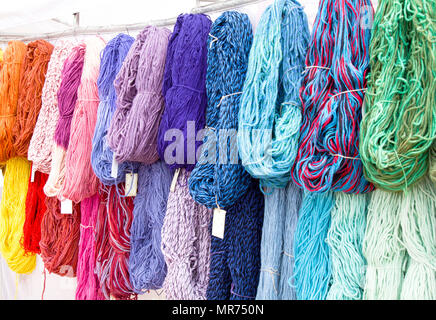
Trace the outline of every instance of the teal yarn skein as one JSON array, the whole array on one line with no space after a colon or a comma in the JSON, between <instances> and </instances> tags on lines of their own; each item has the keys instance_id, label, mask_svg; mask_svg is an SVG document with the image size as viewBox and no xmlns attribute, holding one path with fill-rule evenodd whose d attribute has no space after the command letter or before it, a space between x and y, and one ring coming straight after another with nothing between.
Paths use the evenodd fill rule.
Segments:
<instances>
[{"instance_id":1,"label":"teal yarn skein","mask_svg":"<svg viewBox=\"0 0 436 320\"><path fill-rule=\"evenodd\" d=\"M302 6L296 0L276 0L263 14L258 25L251 50L246 78L241 99L241 106L239 112L238 135L238 147L243 166L254 177L260 180L261 187L273 187L282 188L286 186L291 176L290 172L297 152L301 117L301 103L298 95L302 78L302 73L305 67L305 58L309 40L309 31L307 19Z\"/></svg>"}]
</instances>

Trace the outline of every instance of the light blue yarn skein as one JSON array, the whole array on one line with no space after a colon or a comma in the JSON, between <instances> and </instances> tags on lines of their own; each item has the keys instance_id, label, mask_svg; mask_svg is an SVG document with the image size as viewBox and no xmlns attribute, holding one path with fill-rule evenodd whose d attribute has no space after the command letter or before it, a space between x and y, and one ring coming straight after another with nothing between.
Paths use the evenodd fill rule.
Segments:
<instances>
[{"instance_id":1,"label":"light blue yarn skein","mask_svg":"<svg viewBox=\"0 0 436 320\"><path fill-rule=\"evenodd\" d=\"M299 95L300 85L305 64L305 59L309 38L309 32L307 18L301 5L295 0L276 0L263 14L258 25L250 54L249 64L241 101L241 107L239 113L238 146L243 165L252 176L261 180L261 186L282 188L286 186L291 176L290 171L297 152L300 124L302 116Z\"/></svg>"}]
</instances>

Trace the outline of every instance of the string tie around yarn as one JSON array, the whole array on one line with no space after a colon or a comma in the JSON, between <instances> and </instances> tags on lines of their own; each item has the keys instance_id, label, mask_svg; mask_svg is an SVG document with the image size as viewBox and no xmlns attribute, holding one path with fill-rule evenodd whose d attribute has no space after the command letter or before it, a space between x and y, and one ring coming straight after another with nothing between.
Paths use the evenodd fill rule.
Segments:
<instances>
[{"instance_id":1,"label":"string tie around yarn","mask_svg":"<svg viewBox=\"0 0 436 320\"><path fill-rule=\"evenodd\" d=\"M197 151L201 144L197 139L198 132L204 128L205 122L205 112L207 104L207 99L205 86L207 66L207 40L211 25L211 19L203 14L183 14L178 17L168 45L162 88L162 93L164 97L165 105L158 131L157 144L157 149L159 156L171 169L186 168L189 172L195 167ZM191 121L194 129L188 132L188 126Z\"/></svg>"},{"instance_id":2,"label":"string tie around yarn","mask_svg":"<svg viewBox=\"0 0 436 320\"><path fill-rule=\"evenodd\" d=\"M348 193L362 193L372 191L374 186L367 181L363 175L363 167L359 157L359 125L362 115L362 107L366 85L366 77L369 71L369 59L368 48L372 30L361 21L361 12L373 11L370 0L355 0L347 2L328 0L321 0L306 58L306 70L300 93L303 116L297 155L292 170L292 178L296 184L311 192L342 191Z\"/></svg>"},{"instance_id":3,"label":"string tie around yarn","mask_svg":"<svg viewBox=\"0 0 436 320\"><path fill-rule=\"evenodd\" d=\"M296 156L301 117L301 107L297 97L304 68L304 60L309 39L309 33L307 19L302 6L295 0L276 0L263 14L258 26L251 50L248 69L241 99L241 107L239 113L238 145L242 163L247 171L254 177L260 179L261 187L268 187L281 188L285 187L290 179L290 170Z\"/></svg>"},{"instance_id":4,"label":"string tie around yarn","mask_svg":"<svg viewBox=\"0 0 436 320\"><path fill-rule=\"evenodd\" d=\"M113 185L125 180L125 172L127 168L134 170L134 164L124 162L116 165L118 166L116 178L113 175L112 169L113 159L113 153L107 142L108 129L114 112L116 108L116 94L114 84L115 78L121 68L130 48L134 41L133 37L123 34L119 34L108 43L102 53L100 67L99 77L97 81L100 102L98 107L96 124L92 141L91 164L94 172L101 182L106 185Z\"/></svg>"},{"instance_id":5,"label":"string tie around yarn","mask_svg":"<svg viewBox=\"0 0 436 320\"><path fill-rule=\"evenodd\" d=\"M117 162L134 161L149 164L156 162L159 158L156 149L158 129L164 105L161 89L163 78L166 53L171 32L166 28L160 28L148 25L138 36L129 53L123 66L115 79L115 89L117 94L118 104L108 134L108 144L114 152Z\"/></svg>"},{"instance_id":6,"label":"string tie around yarn","mask_svg":"<svg viewBox=\"0 0 436 320\"><path fill-rule=\"evenodd\" d=\"M252 30L248 15L233 11L223 13L213 24L211 30L215 37L209 37L207 63L206 85L208 100L208 106L206 110L206 130L201 155L189 179L189 189L192 196L195 201L209 208L218 207L226 208L236 202L246 191L250 183L251 178L242 166L237 152L236 133L238 121L237 117L240 106L240 96L246 74L250 49L252 41Z\"/></svg>"}]
</instances>

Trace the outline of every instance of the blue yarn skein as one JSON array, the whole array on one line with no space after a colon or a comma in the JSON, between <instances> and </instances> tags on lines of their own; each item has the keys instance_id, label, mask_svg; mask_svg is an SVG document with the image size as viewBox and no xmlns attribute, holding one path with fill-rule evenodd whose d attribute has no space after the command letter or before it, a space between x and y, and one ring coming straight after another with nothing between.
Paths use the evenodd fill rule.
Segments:
<instances>
[{"instance_id":1,"label":"blue yarn skein","mask_svg":"<svg viewBox=\"0 0 436 320\"><path fill-rule=\"evenodd\" d=\"M309 38L309 32L307 18L301 5L295 0L276 0L263 14L257 28L250 54L249 65L241 99L241 106L239 114L238 146L243 165L252 176L261 180L261 186L282 188L286 186L291 176L291 168L297 152L301 117L301 103L299 97L299 91Z\"/></svg>"},{"instance_id":2,"label":"blue yarn skein","mask_svg":"<svg viewBox=\"0 0 436 320\"><path fill-rule=\"evenodd\" d=\"M264 207L264 198L258 186L258 180L252 179L248 191L232 206L227 209L224 235L224 239L222 239L212 236L211 243L211 255L209 283L206 296L208 300L250 300L255 298L259 279L260 263L260 247Z\"/></svg>"},{"instance_id":3,"label":"blue yarn skein","mask_svg":"<svg viewBox=\"0 0 436 320\"><path fill-rule=\"evenodd\" d=\"M163 161L160 160L150 165L143 164L139 167L138 178L138 191L134 201L133 220L131 228L131 235L130 240L131 248L129 262L129 268L130 280L135 292L140 294L149 289L158 289L162 287L167 272L167 268L161 248L161 233L166 210L168 195L173 174Z\"/></svg>"},{"instance_id":4,"label":"blue yarn skein","mask_svg":"<svg viewBox=\"0 0 436 320\"><path fill-rule=\"evenodd\" d=\"M130 48L134 41L133 37L123 34L118 34L116 37L109 41L102 53L99 77L97 82L100 102L98 108L96 125L92 142L91 163L94 172L103 184L108 185L115 185L125 180L125 171L129 169L132 170L137 167L135 164L127 162L119 164L118 172L116 178L111 177L111 173L113 154L106 141L106 137L112 116L116 108L116 94L113 82L125 59Z\"/></svg>"},{"instance_id":5,"label":"blue yarn skein","mask_svg":"<svg viewBox=\"0 0 436 320\"><path fill-rule=\"evenodd\" d=\"M333 192L328 192L321 194L305 192L300 210L295 237L294 258L295 256L294 276L290 281L294 280L296 289L297 299L302 300L325 300L329 289L331 278L331 268L330 249L326 241L331 219L331 212L335 202Z\"/></svg>"},{"instance_id":6,"label":"blue yarn skein","mask_svg":"<svg viewBox=\"0 0 436 320\"><path fill-rule=\"evenodd\" d=\"M206 135L204 141L202 154L189 179L189 191L195 201L209 208L216 207L216 204L225 208L231 205L246 192L251 180L250 175L245 171L237 154L236 135L241 92L245 78L252 39L252 30L248 15L234 11L227 11L216 19L211 28L208 44L206 86L208 101L208 106L206 110L206 124L210 131L215 137ZM225 151L225 154L220 154L220 151Z\"/></svg>"}]
</instances>

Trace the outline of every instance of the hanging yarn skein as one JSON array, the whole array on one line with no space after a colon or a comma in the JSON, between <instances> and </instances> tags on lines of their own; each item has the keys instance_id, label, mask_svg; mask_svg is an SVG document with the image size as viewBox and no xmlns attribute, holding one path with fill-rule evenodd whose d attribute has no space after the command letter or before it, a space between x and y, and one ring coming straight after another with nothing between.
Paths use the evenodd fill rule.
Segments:
<instances>
[{"instance_id":1,"label":"hanging yarn skein","mask_svg":"<svg viewBox=\"0 0 436 320\"><path fill-rule=\"evenodd\" d=\"M205 86L207 66L207 40L211 25L211 19L203 14L183 14L178 17L168 46L162 90L165 100L165 106L158 132L157 149L159 156L171 169L184 168L191 172L196 162L197 149L201 146L201 141L197 141L197 133L205 127L205 112L207 104L206 90Z\"/></svg>"},{"instance_id":2,"label":"hanging yarn skein","mask_svg":"<svg viewBox=\"0 0 436 320\"><path fill-rule=\"evenodd\" d=\"M305 192L299 213L299 217L295 234L295 239L294 252L295 262L293 279L289 280L295 282L296 295L298 300L325 300L328 292L331 278L331 261L329 248L325 240L327 236L330 225L331 218L330 214L335 202L334 196L332 192L320 194Z\"/></svg>"},{"instance_id":3,"label":"hanging yarn skein","mask_svg":"<svg viewBox=\"0 0 436 320\"><path fill-rule=\"evenodd\" d=\"M252 176L260 179L261 186L284 188L290 179L290 171L297 152L298 140L301 118L300 102L298 96L309 38L309 31L307 19L302 6L296 0L276 0L273 5L269 6L263 14L258 25L251 50L248 69L241 99L241 106L239 114L238 146L243 165Z\"/></svg>"},{"instance_id":4,"label":"hanging yarn skein","mask_svg":"<svg viewBox=\"0 0 436 320\"><path fill-rule=\"evenodd\" d=\"M95 230L96 228L96 263L95 272L99 280L101 290L107 300L112 298L123 300L136 299L136 295L133 295L133 289L129 277L128 267L130 248L130 230L133 218L133 201L132 197L119 196L119 193L124 194L124 186L101 186L100 193L101 200Z\"/></svg>"},{"instance_id":5,"label":"hanging yarn skein","mask_svg":"<svg viewBox=\"0 0 436 320\"><path fill-rule=\"evenodd\" d=\"M54 273L61 276L74 277L76 276L78 256L80 232L80 204L73 204L73 210L72 214L65 214L61 213L61 202L55 197L46 197L46 211L43 216L41 223L40 255L44 263L44 268L51 273Z\"/></svg>"},{"instance_id":6,"label":"hanging yarn skein","mask_svg":"<svg viewBox=\"0 0 436 320\"><path fill-rule=\"evenodd\" d=\"M163 286L166 299L175 300L205 300L209 277L210 253L210 238L209 225L212 214L211 210L193 200L189 193L188 184L190 173L185 169L181 169L174 187L174 191L169 193L165 217L162 229L162 252L164 256L167 267L167 274Z\"/></svg>"},{"instance_id":7,"label":"hanging yarn skein","mask_svg":"<svg viewBox=\"0 0 436 320\"><path fill-rule=\"evenodd\" d=\"M370 202L368 206L367 222L363 245L363 253L367 262L367 266L364 293L364 299L371 300L396 300L400 298L402 284L403 282L403 269L407 261L407 256L406 251L402 243L402 233L400 225L400 210L402 193L397 193L384 191L380 189L376 189L370 196Z\"/></svg>"},{"instance_id":8,"label":"hanging yarn skein","mask_svg":"<svg viewBox=\"0 0 436 320\"><path fill-rule=\"evenodd\" d=\"M260 266L260 248L264 209L264 198L258 186L258 180L252 179L248 191L233 205L226 209L224 240L211 235L211 243L210 272L207 293L207 300L255 300L259 280Z\"/></svg>"},{"instance_id":9,"label":"hanging yarn skein","mask_svg":"<svg viewBox=\"0 0 436 320\"><path fill-rule=\"evenodd\" d=\"M15 152L17 156L27 157L28 149L41 107L41 98L47 70L51 55L54 48L50 43L44 40L37 40L27 45L27 51L21 76L16 121L13 130Z\"/></svg>"},{"instance_id":10,"label":"hanging yarn skein","mask_svg":"<svg viewBox=\"0 0 436 320\"><path fill-rule=\"evenodd\" d=\"M10 41L5 51L3 57L4 61L4 65L0 72L0 164L5 162L9 159L14 156L13 139L12 130L14 126L16 118L18 97L19 93L18 91L21 77L22 64L24 63L27 47L23 42L17 41Z\"/></svg>"},{"instance_id":11,"label":"hanging yarn skein","mask_svg":"<svg viewBox=\"0 0 436 320\"><path fill-rule=\"evenodd\" d=\"M291 180L286 188L279 188L270 193L265 193L265 210L262 231L260 276L256 299L259 300L296 300L295 287L289 284L288 280L292 277L294 265L294 238L298 217L298 211L301 204L302 192Z\"/></svg>"},{"instance_id":12,"label":"hanging yarn skein","mask_svg":"<svg viewBox=\"0 0 436 320\"><path fill-rule=\"evenodd\" d=\"M164 106L163 96L161 91L163 78L165 61L168 43L171 32L166 28L160 28L152 26L148 26L139 34L122 67L115 80L115 89L117 93L117 107L112 120L108 135L108 144L113 151L118 162L133 161L149 164L156 162L159 157L156 149L158 129Z\"/></svg>"},{"instance_id":13,"label":"hanging yarn skein","mask_svg":"<svg viewBox=\"0 0 436 320\"><path fill-rule=\"evenodd\" d=\"M362 300L365 277L366 262L363 256L362 249L366 224L366 210L369 197L365 194L347 194L340 192L335 194L335 204L331 212L331 224L328 232L326 241L329 246L331 254L332 274L332 282L327 297L328 300Z\"/></svg>"},{"instance_id":14,"label":"hanging yarn skein","mask_svg":"<svg viewBox=\"0 0 436 320\"><path fill-rule=\"evenodd\" d=\"M402 240L409 256L409 263L406 270L400 298L408 300L436 300L436 186L426 177L413 186L404 193L399 209L399 213L402 233Z\"/></svg>"},{"instance_id":15,"label":"hanging yarn skein","mask_svg":"<svg viewBox=\"0 0 436 320\"><path fill-rule=\"evenodd\" d=\"M34 171L39 171L46 174L50 174L51 163L52 157L51 153L54 141L54 135L59 116L57 93L61 83L61 76L64 63L74 46L74 42L60 40L54 48L47 69L44 85L42 89L42 96L41 98L42 104L32 137L30 141L28 152L28 160L32 162L32 167Z\"/></svg>"},{"instance_id":16,"label":"hanging yarn skein","mask_svg":"<svg viewBox=\"0 0 436 320\"><path fill-rule=\"evenodd\" d=\"M435 21L436 7L433 1L409 0L405 1L395 0L391 1L381 0L375 18L373 35L371 41L371 71L368 81L369 90L366 99L366 113L361 126L361 153L366 177L378 187L392 191L404 190L418 181L427 173L429 150L436 136L436 110L435 106L436 78L436 25Z\"/></svg>"},{"instance_id":17,"label":"hanging yarn skein","mask_svg":"<svg viewBox=\"0 0 436 320\"><path fill-rule=\"evenodd\" d=\"M111 171L112 168L113 154L108 145L107 140L108 128L116 106L115 104L116 98L114 83L115 78L122 65L125 58L134 40L132 37L124 34L119 34L107 44L102 54L100 68L100 74L97 82L98 86L100 102L97 114L97 120L94 132L92 143L91 162L94 172L103 184L108 185L112 185L124 180L125 173L125 169L129 167L132 168L132 164L126 163L121 163L118 169L117 176L114 178Z\"/></svg>"},{"instance_id":18,"label":"hanging yarn skein","mask_svg":"<svg viewBox=\"0 0 436 320\"><path fill-rule=\"evenodd\" d=\"M130 250L129 270L130 278L134 291L139 294L147 290L154 290L162 287L166 274L167 270L163 254L161 248L161 235L167 203L170 186L172 178L172 173L162 160L149 165L142 164L139 168L138 177L138 191L134 201L133 222L130 230L131 234L130 238L131 252Z\"/></svg>"},{"instance_id":19,"label":"hanging yarn skein","mask_svg":"<svg viewBox=\"0 0 436 320\"><path fill-rule=\"evenodd\" d=\"M78 202L97 193L99 182L92 169L91 162L92 140L97 118L97 113L99 102L97 83L100 65L100 54L106 44L103 39L99 37L94 37L85 40L86 46L86 51L82 75L80 85L77 92L77 102L71 124L71 128L69 146L67 150L65 162L65 180L62 189L62 197Z\"/></svg>"},{"instance_id":20,"label":"hanging yarn skein","mask_svg":"<svg viewBox=\"0 0 436 320\"><path fill-rule=\"evenodd\" d=\"M25 219L25 204L30 174L30 163L25 159L21 157L15 157L10 159L6 163L6 169L4 179L4 183L0 206L0 251L11 270L17 273L29 273L33 271L36 265L36 254L26 254L21 245L21 241L23 236L23 227Z\"/></svg>"},{"instance_id":21,"label":"hanging yarn skein","mask_svg":"<svg viewBox=\"0 0 436 320\"><path fill-rule=\"evenodd\" d=\"M208 131L205 136L200 158L189 179L189 189L192 196L195 201L209 208L219 206L224 208L231 205L246 192L250 182L250 176L241 165L237 151L236 137L237 123L237 116L240 104L240 96L247 68L248 56L252 40L251 24L247 15L234 11L229 11L222 14L212 25L208 42L208 47L206 85L208 101L208 106L206 112L206 123Z\"/></svg>"},{"instance_id":22,"label":"hanging yarn skein","mask_svg":"<svg viewBox=\"0 0 436 320\"><path fill-rule=\"evenodd\" d=\"M335 1L331 0L321 0L306 58L306 70L300 94L303 115L298 152L292 170L292 179L300 186L311 192L342 191L348 193L361 193L371 191L374 187L363 177L363 168L359 156L359 126L364 95L366 88L366 76L369 70L369 55L368 50L371 32L370 26L363 24L361 15L365 12L373 12L370 0Z\"/></svg>"},{"instance_id":23,"label":"hanging yarn skein","mask_svg":"<svg viewBox=\"0 0 436 320\"><path fill-rule=\"evenodd\" d=\"M81 77L84 63L85 51L86 49L85 44L79 44L73 48L71 53L65 61L62 72L61 79L61 83L57 95L58 100L59 118L56 126L52 154L51 168L48 180L44 188L45 194L50 197L60 196L60 192L64 182L65 172L65 158L67 149L69 144L71 124L74 110L76 106L77 98L77 91L81 81Z\"/></svg>"}]
</instances>

